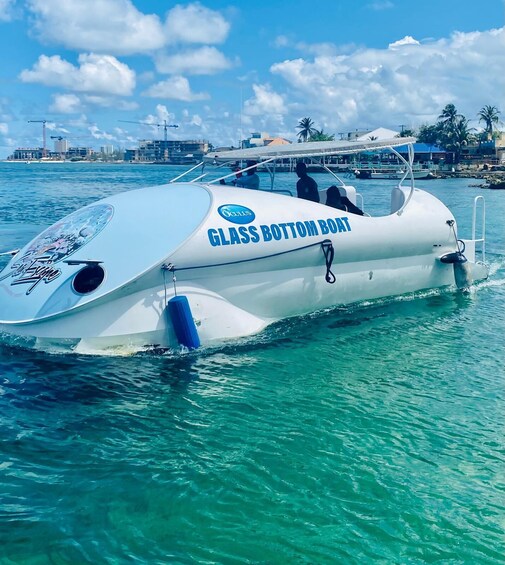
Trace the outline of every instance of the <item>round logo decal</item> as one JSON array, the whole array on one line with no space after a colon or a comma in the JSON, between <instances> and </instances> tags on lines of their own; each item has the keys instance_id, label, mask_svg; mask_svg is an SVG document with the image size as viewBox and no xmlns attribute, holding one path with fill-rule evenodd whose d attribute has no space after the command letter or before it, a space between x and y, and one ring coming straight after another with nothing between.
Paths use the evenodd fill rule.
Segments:
<instances>
[{"instance_id":1,"label":"round logo decal","mask_svg":"<svg viewBox=\"0 0 505 565\"><path fill-rule=\"evenodd\" d=\"M250 209L244 206L239 205L235 204L226 204L228 205L223 205L218 208L218 212L220 216L229 221L236 224L248 224L255 220L255 213Z\"/></svg>"}]
</instances>

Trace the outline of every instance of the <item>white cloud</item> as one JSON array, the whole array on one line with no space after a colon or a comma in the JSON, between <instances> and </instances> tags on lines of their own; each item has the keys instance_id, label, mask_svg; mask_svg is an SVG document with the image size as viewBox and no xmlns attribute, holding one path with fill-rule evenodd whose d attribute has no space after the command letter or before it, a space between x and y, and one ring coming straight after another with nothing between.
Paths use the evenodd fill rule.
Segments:
<instances>
[{"instance_id":1,"label":"white cloud","mask_svg":"<svg viewBox=\"0 0 505 565\"><path fill-rule=\"evenodd\" d=\"M269 85L257 85L253 85L254 97L244 102L244 114L252 116L266 114L281 115L286 113L283 97L272 90Z\"/></svg>"},{"instance_id":2,"label":"white cloud","mask_svg":"<svg viewBox=\"0 0 505 565\"><path fill-rule=\"evenodd\" d=\"M105 96L91 95L87 94L83 96L83 101L89 106L98 106L104 108L113 108L117 110L122 110L129 111L137 109L139 106L137 102L132 101L128 101L119 99L114 96Z\"/></svg>"},{"instance_id":3,"label":"white cloud","mask_svg":"<svg viewBox=\"0 0 505 565\"><path fill-rule=\"evenodd\" d=\"M196 114L194 115L193 115L190 121L191 124L199 127L202 126L203 122L202 118L197 114Z\"/></svg>"},{"instance_id":4,"label":"white cloud","mask_svg":"<svg viewBox=\"0 0 505 565\"><path fill-rule=\"evenodd\" d=\"M161 54L156 59L156 67L159 73L175 74L212 75L228 69L232 67L232 63L218 50L215 47L205 46L197 49L186 51L172 55Z\"/></svg>"},{"instance_id":5,"label":"white cloud","mask_svg":"<svg viewBox=\"0 0 505 565\"><path fill-rule=\"evenodd\" d=\"M55 94L53 97L53 103L50 107L50 111L52 112L68 114L75 113L81 111L81 101L79 97L73 94Z\"/></svg>"},{"instance_id":6,"label":"white cloud","mask_svg":"<svg viewBox=\"0 0 505 565\"><path fill-rule=\"evenodd\" d=\"M88 130L92 136L96 139L109 140L114 140L117 138L116 137L106 132L99 129L96 125L91 125L93 126L88 127Z\"/></svg>"},{"instance_id":7,"label":"white cloud","mask_svg":"<svg viewBox=\"0 0 505 565\"><path fill-rule=\"evenodd\" d=\"M14 16L14 8L15 0L0 0L0 22L4 21L5 22L12 20Z\"/></svg>"},{"instance_id":8,"label":"white cloud","mask_svg":"<svg viewBox=\"0 0 505 565\"><path fill-rule=\"evenodd\" d=\"M135 84L135 72L125 64L120 62L114 57L106 55L82 54L78 57L79 67L74 66L57 55L49 57L42 54L31 70L23 70L20 75L20 79L24 82L30 82L43 84L47 86L63 87L69 90L94 94L103 94L127 96L132 94Z\"/></svg>"},{"instance_id":9,"label":"white cloud","mask_svg":"<svg viewBox=\"0 0 505 565\"><path fill-rule=\"evenodd\" d=\"M393 49L405 46L406 45L420 45L420 42L414 39L414 38L410 36L406 36L402 39L394 42L388 45L389 49Z\"/></svg>"},{"instance_id":10,"label":"white cloud","mask_svg":"<svg viewBox=\"0 0 505 565\"><path fill-rule=\"evenodd\" d=\"M0 122L0 134L5 136L7 135L9 130L8 125L9 124Z\"/></svg>"},{"instance_id":11,"label":"white cloud","mask_svg":"<svg viewBox=\"0 0 505 565\"><path fill-rule=\"evenodd\" d=\"M209 95L205 93L192 93L189 82L185 77L179 76L174 76L153 85L144 92L143 95L156 98L162 98L179 100L184 101L194 101L208 99Z\"/></svg>"},{"instance_id":12,"label":"white cloud","mask_svg":"<svg viewBox=\"0 0 505 565\"><path fill-rule=\"evenodd\" d=\"M145 15L138 11L130 0L29 0L27 5L34 15L33 23L36 34L44 41L59 44L72 49L117 54L127 54L147 52L160 48L167 42L162 23L156 15Z\"/></svg>"},{"instance_id":13,"label":"white cloud","mask_svg":"<svg viewBox=\"0 0 505 565\"><path fill-rule=\"evenodd\" d=\"M230 29L230 25L219 12L207 8L197 2L185 6L177 5L168 13L165 25L168 35L168 39L170 43L187 43L218 44L223 42L226 38Z\"/></svg>"},{"instance_id":14,"label":"white cloud","mask_svg":"<svg viewBox=\"0 0 505 565\"><path fill-rule=\"evenodd\" d=\"M155 109L156 113L156 116L149 116L150 119L152 117L152 123L157 123L164 120L169 121L174 121L175 115L169 112L166 106L161 104L157 104Z\"/></svg>"},{"instance_id":15,"label":"white cloud","mask_svg":"<svg viewBox=\"0 0 505 565\"><path fill-rule=\"evenodd\" d=\"M271 72L285 81L285 100L290 100L289 111L296 107L297 115L310 115L318 124L325 122L325 129L383 125L396 126L408 118L416 125L434 120L446 103L455 103L459 111L469 117L473 117L484 104L499 105L500 93L505 92L505 28L482 32L454 33L450 38L424 43L409 37L392 44L393 48L381 49L359 49L349 54L334 56L317 56L310 60L298 59L288 60L272 65ZM282 93L282 89L276 87L277 92Z\"/></svg>"}]
</instances>

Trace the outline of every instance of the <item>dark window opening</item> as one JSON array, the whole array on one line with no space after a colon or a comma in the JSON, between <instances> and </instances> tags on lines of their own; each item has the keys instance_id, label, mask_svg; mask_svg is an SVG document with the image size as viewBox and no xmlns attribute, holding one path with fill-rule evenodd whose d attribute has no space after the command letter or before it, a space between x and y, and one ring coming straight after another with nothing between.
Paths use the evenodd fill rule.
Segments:
<instances>
[{"instance_id":1,"label":"dark window opening","mask_svg":"<svg viewBox=\"0 0 505 565\"><path fill-rule=\"evenodd\" d=\"M102 283L105 277L105 270L99 265L87 265L76 274L73 281L73 289L80 294L87 294L97 289Z\"/></svg>"}]
</instances>

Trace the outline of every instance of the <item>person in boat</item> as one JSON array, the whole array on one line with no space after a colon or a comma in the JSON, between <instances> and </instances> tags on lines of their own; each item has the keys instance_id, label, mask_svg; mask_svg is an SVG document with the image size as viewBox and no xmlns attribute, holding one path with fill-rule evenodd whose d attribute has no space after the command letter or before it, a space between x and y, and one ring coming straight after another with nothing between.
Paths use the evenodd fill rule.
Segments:
<instances>
[{"instance_id":1,"label":"person in boat","mask_svg":"<svg viewBox=\"0 0 505 565\"><path fill-rule=\"evenodd\" d=\"M246 171L246 176L242 175L235 180L234 184L238 187L253 189L259 189L260 179L256 172L256 161L246 161L246 167L250 169Z\"/></svg>"},{"instance_id":2,"label":"person in boat","mask_svg":"<svg viewBox=\"0 0 505 565\"><path fill-rule=\"evenodd\" d=\"M315 202L320 202L318 190L318 186L315 180L308 176L306 164L302 162L298 162L295 171L299 179L296 186L297 188L297 197Z\"/></svg>"},{"instance_id":3,"label":"person in boat","mask_svg":"<svg viewBox=\"0 0 505 565\"><path fill-rule=\"evenodd\" d=\"M230 182L232 185L243 188L255 189L259 189L260 182L259 177L256 172L256 161L246 161L246 168L253 167L246 171L246 176L239 170L236 174L236 179ZM224 179L220 179L220 184L223 185L227 184Z\"/></svg>"},{"instance_id":4,"label":"person in boat","mask_svg":"<svg viewBox=\"0 0 505 565\"><path fill-rule=\"evenodd\" d=\"M360 215L364 215L363 211L353 204L347 197L343 197L340 192L338 188L334 184L327 189L326 195L326 205L335 208L355 214Z\"/></svg>"}]
</instances>

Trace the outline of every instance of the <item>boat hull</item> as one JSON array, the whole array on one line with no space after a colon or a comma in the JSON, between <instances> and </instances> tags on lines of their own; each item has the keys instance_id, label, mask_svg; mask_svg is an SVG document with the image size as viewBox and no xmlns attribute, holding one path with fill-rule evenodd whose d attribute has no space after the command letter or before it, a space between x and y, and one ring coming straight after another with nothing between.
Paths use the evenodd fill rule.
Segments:
<instances>
[{"instance_id":1,"label":"boat hull","mask_svg":"<svg viewBox=\"0 0 505 565\"><path fill-rule=\"evenodd\" d=\"M182 202L187 186L174 185L144 194L133 194L127 210L121 197L103 200L102 205L114 208L118 225L105 226L89 246L95 245L94 255L101 260L112 284L100 287L89 295L75 297L75 266L58 264L64 272L58 284L51 280L25 297L16 257L0 275L0 330L12 334L36 338L39 343L65 342L79 351L94 351L120 347L135 350L151 347L178 347L178 342L167 309L167 301L177 294L187 296L200 341L203 345L257 333L274 321L331 307L455 284L453 267L438 260L445 254L456 251L456 242L447 222L454 218L441 202L427 193L416 190L409 205L403 212L376 218L357 216L319 204L259 191L202 185L192 188L197 218L179 224L175 235L164 225L146 225L146 241L122 241L123 245L141 254L144 246L151 245L148 263L144 257L138 259L137 272L117 258L117 233L127 239L126 232L120 229L122 221L128 224L138 198L149 195L153 209L160 203ZM167 216L166 223L175 225L175 219ZM182 209L174 209L170 214L181 215ZM330 243L334 256L328 261ZM175 192L169 199L163 190Z\"/></svg>"}]
</instances>

